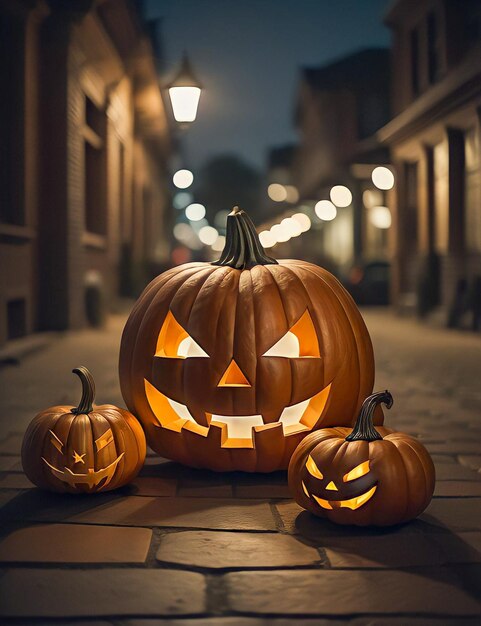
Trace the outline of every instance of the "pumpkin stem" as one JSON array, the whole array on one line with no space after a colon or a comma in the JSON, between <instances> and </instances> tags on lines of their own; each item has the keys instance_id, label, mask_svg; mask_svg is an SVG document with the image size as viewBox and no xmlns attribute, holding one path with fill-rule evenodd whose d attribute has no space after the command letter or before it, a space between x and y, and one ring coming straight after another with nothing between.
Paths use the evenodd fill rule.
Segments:
<instances>
[{"instance_id":1,"label":"pumpkin stem","mask_svg":"<svg viewBox=\"0 0 481 626\"><path fill-rule=\"evenodd\" d=\"M87 414L93 411L93 403L95 395L95 384L91 373L86 367L82 366L73 369L72 372L78 375L82 384L82 396L79 405L71 411L74 414Z\"/></svg>"},{"instance_id":2,"label":"pumpkin stem","mask_svg":"<svg viewBox=\"0 0 481 626\"><path fill-rule=\"evenodd\" d=\"M389 410L393 404L393 398L390 392L386 390L387 391L375 393L367 397L363 403L355 425L351 433L346 437L346 441L354 441L361 440L368 441L381 440L382 437L373 425L373 414L376 407L379 403L384 403Z\"/></svg>"},{"instance_id":3,"label":"pumpkin stem","mask_svg":"<svg viewBox=\"0 0 481 626\"><path fill-rule=\"evenodd\" d=\"M225 246L219 260L211 264L221 266L229 266L236 269L250 269L256 265L278 264L274 258L268 256L260 242L258 234L252 221L245 211L236 206L227 217L226 238Z\"/></svg>"}]
</instances>

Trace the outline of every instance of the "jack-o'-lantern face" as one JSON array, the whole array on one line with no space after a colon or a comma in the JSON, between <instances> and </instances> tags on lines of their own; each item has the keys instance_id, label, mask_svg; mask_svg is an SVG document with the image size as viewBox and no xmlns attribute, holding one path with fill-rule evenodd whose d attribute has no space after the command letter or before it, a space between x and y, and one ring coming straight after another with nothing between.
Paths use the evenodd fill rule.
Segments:
<instances>
[{"instance_id":1,"label":"jack-o'-lantern face","mask_svg":"<svg viewBox=\"0 0 481 626\"><path fill-rule=\"evenodd\" d=\"M346 508L354 511L366 504L374 495L377 489L377 481L371 472L369 460L364 461L344 473L337 464L327 468L320 469L310 454L306 460L304 478L301 482L302 488L306 496L313 499L323 509L330 510L340 508Z\"/></svg>"},{"instance_id":2,"label":"jack-o'-lantern face","mask_svg":"<svg viewBox=\"0 0 481 626\"><path fill-rule=\"evenodd\" d=\"M176 319L173 313L169 310L159 333L154 357L152 383L145 379L146 397L161 426L178 432L184 429L206 436L211 425L216 423L222 430L223 435L221 444L222 448L253 448L256 434L277 424L281 424L284 435L310 431L321 415L329 397L330 383L319 389L323 365L316 333L310 313L307 308L295 323L266 349L255 355L249 350L248 358L239 351L235 356L227 344L218 344L215 336L209 343L198 336L196 340ZM288 379L288 372L296 366L305 379L313 383L289 400L286 393L260 394L258 379L269 380L269 371L274 380L278 376ZM186 395L171 376L176 372L182 382L187 378L198 382L195 394ZM310 376L313 369L318 376Z\"/></svg>"},{"instance_id":3,"label":"jack-o'-lantern face","mask_svg":"<svg viewBox=\"0 0 481 626\"><path fill-rule=\"evenodd\" d=\"M243 211L229 215L226 250L218 264L192 263L166 272L148 286L131 314L123 333L120 357L120 380L125 402L143 423L150 446L160 454L189 465L221 470L271 471L287 467L292 452L305 435L322 425L333 425L341 414L348 423L354 419L364 394L371 391L373 376L373 355L368 333L354 304L340 284L325 270L301 261L274 261L263 252L252 224Z\"/></svg>"},{"instance_id":4,"label":"jack-o'-lantern face","mask_svg":"<svg viewBox=\"0 0 481 626\"><path fill-rule=\"evenodd\" d=\"M42 459L55 477L73 488L90 490L94 488L99 491L110 483L115 473L117 467L125 452L120 453L113 461L108 447L113 445L115 451L115 444L112 431L110 428L94 441L94 449L88 451L86 447L83 452L78 452L64 443L51 429L49 433L49 442L57 452L56 456L61 455L63 459L63 467L58 467L42 455ZM102 467L102 458L106 464ZM95 461L92 458L92 451ZM95 469L94 465L100 468Z\"/></svg>"}]
</instances>

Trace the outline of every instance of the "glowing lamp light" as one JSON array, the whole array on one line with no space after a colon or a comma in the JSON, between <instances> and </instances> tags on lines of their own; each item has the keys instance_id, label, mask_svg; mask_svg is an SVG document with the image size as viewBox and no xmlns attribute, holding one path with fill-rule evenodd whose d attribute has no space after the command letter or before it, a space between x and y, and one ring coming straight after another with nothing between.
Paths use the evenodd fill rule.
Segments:
<instances>
[{"instance_id":1,"label":"glowing lamp light","mask_svg":"<svg viewBox=\"0 0 481 626\"><path fill-rule=\"evenodd\" d=\"M377 228L382 229L386 229L390 228L392 222L391 213L388 207L384 206L376 206L371 209L369 213L369 217L371 224Z\"/></svg>"},{"instance_id":2,"label":"glowing lamp light","mask_svg":"<svg viewBox=\"0 0 481 626\"><path fill-rule=\"evenodd\" d=\"M326 221L331 221L335 218L337 214L337 210L335 206L331 201L327 200L322 200L317 202L315 206L315 213L321 220Z\"/></svg>"},{"instance_id":3,"label":"glowing lamp light","mask_svg":"<svg viewBox=\"0 0 481 626\"><path fill-rule=\"evenodd\" d=\"M180 189L185 189L191 186L193 182L194 178L193 174L190 170L184 169L176 171L173 177L173 182L176 187Z\"/></svg>"},{"instance_id":4,"label":"glowing lamp light","mask_svg":"<svg viewBox=\"0 0 481 626\"><path fill-rule=\"evenodd\" d=\"M333 204L338 207L346 207L350 205L352 201L352 194L350 190L346 187L342 185L337 185L332 187L330 191L330 198Z\"/></svg>"},{"instance_id":5,"label":"glowing lamp light","mask_svg":"<svg viewBox=\"0 0 481 626\"><path fill-rule=\"evenodd\" d=\"M213 251L218 252L222 252L224 248L226 239L224 235L219 235L216 240L211 246Z\"/></svg>"},{"instance_id":6,"label":"glowing lamp light","mask_svg":"<svg viewBox=\"0 0 481 626\"><path fill-rule=\"evenodd\" d=\"M394 176L392 172L389 168L381 166L377 166L372 172L372 180L375 186L379 189L383 190L387 190L391 189L394 185Z\"/></svg>"},{"instance_id":7,"label":"glowing lamp light","mask_svg":"<svg viewBox=\"0 0 481 626\"><path fill-rule=\"evenodd\" d=\"M267 191L269 198L275 202L282 202L287 200L287 193L286 188L282 185L277 183L273 183L268 186Z\"/></svg>"},{"instance_id":8,"label":"glowing lamp light","mask_svg":"<svg viewBox=\"0 0 481 626\"><path fill-rule=\"evenodd\" d=\"M270 231L275 240L279 243L288 242L291 237L287 229L280 224L276 224L271 227Z\"/></svg>"},{"instance_id":9,"label":"glowing lamp light","mask_svg":"<svg viewBox=\"0 0 481 626\"><path fill-rule=\"evenodd\" d=\"M300 226L301 228L301 233L306 232L311 228L311 221L309 217L309 216L304 213L297 213L293 215L291 219L295 220Z\"/></svg>"},{"instance_id":10,"label":"glowing lamp light","mask_svg":"<svg viewBox=\"0 0 481 626\"><path fill-rule=\"evenodd\" d=\"M300 235L302 231L300 224L295 220L290 217L282 220L281 223L281 227L289 233L290 237L296 237Z\"/></svg>"},{"instance_id":11,"label":"glowing lamp light","mask_svg":"<svg viewBox=\"0 0 481 626\"><path fill-rule=\"evenodd\" d=\"M382 203L383 197L381 191L374 189L368 189L363 192L362 198L364 206L369 209L379 205Z\"/></svg>"},{"instance_id":12,"label":"glowing lamp light","mask_svg":"<svg viewBox=\"0 0 481 626\"><path fill-rule=\"evenodd\" d=\"M182 123L188 123L192 122L196 119L198 106L201 93L201 86L194 74L190 63L186 55L184 55L180 69L177 75L173 81L168 87L169 95L175 120Z\"/></svg>"},{"instance_id":13,"label":"glowing lamp light","mask_svg":"<svg viewBox=\"0 0 481 626\"><path fill-rule=\"evenodd\" d=\"M203 204L197 203L191 203L185 210L185 214L187 218L191 221L198 221L203 219L206 213L206 210Z\"/></svg>"},{"instance_id":14,"label":"glowing lamp light","mask_svg":"<svg viewBox=\"0 0 481 626\"><path fill-rule=\"evenodd\" d=\"M296 187L292 185L286 185L285 188L286 197L286 201L292 204L295 204L299 199L299 193Z\"/></svg>"},{"instance_id":15,"label":"glowing lamp light","mask_svg":"<svg viewBox=\"0 0 481 626\"><path fill-rule=\"evenodd\" d=\"M176 193L173 199L173 204L176 209L181 210L183 209L191 203L193 199L192 193L182 191L177 193Z\"/></svg>"},{"instance_id":16,"label":"glowing lamp light","mask_svg":"<svg viewBox=\"0 0 481 626\"><path fill-rule=\"evenodd\" d=\"M216 241L219 235L217 230L211 226L204 226L198 231L198 236L201 242L206 245L213 245Z\"/></svg>"},{"instance_id":17,"label":"glowing lamp light","mask_svg":"<svg viewBox=\"0 0 481 626\"><path fill-rule=\"evenodd\" d=\"M274 246L277 242L272 233L271 232L266 230L259 233L259 238L261 243L264 248L269 248Z\"/></svg>"}]
</instances>

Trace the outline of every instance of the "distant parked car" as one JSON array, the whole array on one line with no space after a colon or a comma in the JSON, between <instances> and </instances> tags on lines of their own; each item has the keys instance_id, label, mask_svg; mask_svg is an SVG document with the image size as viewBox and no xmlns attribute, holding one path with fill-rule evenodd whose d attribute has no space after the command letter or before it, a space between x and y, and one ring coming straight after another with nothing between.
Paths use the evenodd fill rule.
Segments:
<instances>
[{"instance_id":1,"label":"distant parked car","mask_svg":"<svg viewBox=\"0 0 481 626\"><path fill-rule=\"evenodd\" d=\"M390 264L385 261L373 261L362 266L358 265L353 267L350 272L345 285L357 304L362 305L373 305L380 306L389 304Z\"/></svg>"}]
</instances>

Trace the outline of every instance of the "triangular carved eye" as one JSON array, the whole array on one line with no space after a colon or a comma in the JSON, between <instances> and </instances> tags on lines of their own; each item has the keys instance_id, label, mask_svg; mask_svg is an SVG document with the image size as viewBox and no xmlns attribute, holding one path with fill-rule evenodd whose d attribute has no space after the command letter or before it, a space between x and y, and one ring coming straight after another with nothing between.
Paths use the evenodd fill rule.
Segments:
<instances>
[{"instance_id":1,"label":"triangular carved eye","mask_svg":"<svg viewBox=\"0 0 481 626\"><path fill-rule=\"evenodd\" d=\"M202 348L187 332L177 321L171 312L169 311L165 319L159 334L155 355L166 358L174 358L207 357L209 356Z\"/></svg>"},{"instance_id":2,"label":"triangular carved eye","mask_svg":"<svg viewBox=\"0 0 481 626\"><path fill-rule=\"evenodd\" d=\"M262 356L268 356L289 358L320 357L319 345L315 328L308 310L306 310L299 320L293 325L289 331L268 350Z\"/></svg>"}]
</instances>

